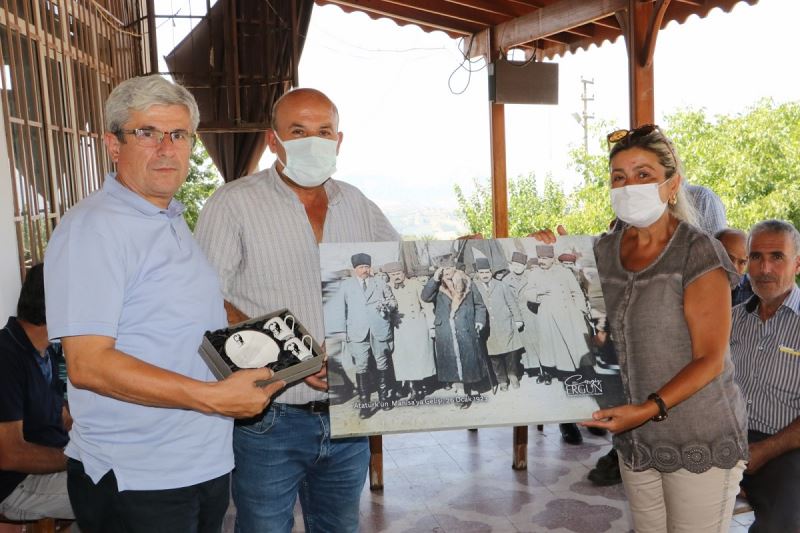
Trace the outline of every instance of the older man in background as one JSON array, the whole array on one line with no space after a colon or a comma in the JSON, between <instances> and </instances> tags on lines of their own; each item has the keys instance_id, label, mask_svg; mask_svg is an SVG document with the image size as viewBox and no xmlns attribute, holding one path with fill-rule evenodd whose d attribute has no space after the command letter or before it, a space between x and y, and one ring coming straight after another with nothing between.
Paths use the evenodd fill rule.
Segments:
<instances>
[{"instance_id":1,"label":"older man in background","mask_svg":"<svg viewBox=\"0 0 800 533\"><path fill-rule=\"evenodd\" d=\"M754 510L755 520L749 529L752 533L800 531L800 507L797 502L800 491L800 291L794 281L800 270L800 234L791 223L768 219L751 227L748 245L748 266L755 295L745 303L733 309L731 341L731 354L735 369L734 377L741 390L747 405L750 458L741 486Z\"/></svg>"},{"instance_id":2,"label":"older man in background","mask_svg":"<svg viewBox=\"0 0 800 533\"><path fill-rule=\"evenodd\" d=\"M730 259L741 278L737 286L732 289L732 305L735 306L748 300L754 295L751 285L750 278L746 272L748 263L747 250L747 234L740 230L732 228L726 228L719 231L713 236L722 243Z\"/></svg>"}]
</instances>

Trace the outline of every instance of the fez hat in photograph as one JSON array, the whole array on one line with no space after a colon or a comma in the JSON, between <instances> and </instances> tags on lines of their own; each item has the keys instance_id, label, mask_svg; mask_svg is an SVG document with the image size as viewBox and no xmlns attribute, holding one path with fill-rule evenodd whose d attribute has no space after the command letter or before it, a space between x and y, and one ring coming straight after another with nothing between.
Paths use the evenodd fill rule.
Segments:
<instances>
[{"instance_id":1,"label":"fez hat in photograph","mask_svg":"<svg viewBox=\"0 0 800 533\"><path fill-rule=\"evenodd\" d=\"M526 266L528 268L535 267L533 266L538 266L539 262L538 258L534 257L529 259L528 260Z\"/></svg>"},{"instance_id":2,"label":"fez hat in photograph","mask_svg":"<svg viewBox=\"0 0 800 533\"><path fill-rule=\"evenodd\" d=\"M536 253L539 258L554 258L554 247L551 245L536 245Z\"/></svg>"},{"instance_id":3,"label":"fez hat in photograph","mask_svg":"<svg viewBox=\"0 0 800 533\"><path fill-rule=\"evenodd\" d=\"M562 263L567 262L575 263L577 259L576 255L572 253L563 253L558 256L558 261Z\"/></svg>"},{"instance_id":4,"label":"fez hat in photograph","mask_svg":"<svg viewBox=\"0 0 800 533\"><path fill-rule=\"evenodd\" d=\"M394 262L385 263L381 270L386 273L398 272L403 270L401 262L396 261Z\"/></svg>"},{"instance_id":5,"label":"fez hat in photograph","mask_svg":"<svg viewBox=\"0 0 800 533\"><path fill-rule=\"evenodd\" d=\"M524 265L527 263L528 258L526 254L519 252L516 251L512 253L511 262L518 263Z\"/></svg>"},{"instance_id":6,"label":"fez hat in photograph","mask_svg":"<svg viewBox=\"0 0 800 533\"><path fill-rule=\"evenodd\" d=\"M356 253L351 258L351 263L354 268L362 265L371 266L371 256L365 253Z\"/></svg>"},{"instance_id":7,"label":"fez hat in photograph","mask_svg":"<svg viewBox=\"0 0 800 533\"><path fill-rule=\"evenodd\" d=\"M480 257L475 259L475 269L478 270L490 270L490 264L488 259L483 257Z\"/></svg>"}]
</instances>

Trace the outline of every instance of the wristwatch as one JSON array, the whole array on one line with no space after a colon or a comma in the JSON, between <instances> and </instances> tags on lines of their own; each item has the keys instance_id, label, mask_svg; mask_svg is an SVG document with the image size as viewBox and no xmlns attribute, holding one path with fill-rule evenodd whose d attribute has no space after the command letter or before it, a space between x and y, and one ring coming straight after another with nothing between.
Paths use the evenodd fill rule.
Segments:
<instances>
[{"instance_id":1,"label":"wristwatch","mask_svg":"<svg viewBox=\"0 0 800 533\"><path fill-rule=\"evenodd\" d=\"M663 421L667 418L668 414L667 408L665 403L661 397L656 393L652 393L646 398L649 400L653 400L659 408L659 414L651 418L652 421L657 422Z\"/></svg>"}]
</instances>

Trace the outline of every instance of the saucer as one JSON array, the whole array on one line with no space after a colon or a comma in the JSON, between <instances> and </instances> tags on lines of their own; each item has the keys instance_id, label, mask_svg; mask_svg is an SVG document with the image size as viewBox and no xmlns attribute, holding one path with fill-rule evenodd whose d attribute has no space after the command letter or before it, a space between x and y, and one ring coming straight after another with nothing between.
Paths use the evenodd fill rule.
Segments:
<instances>
[{"instance_id":1,"label":"saucer","mask_svg":"<svg viewBox=\"0 0 800 533\"><path fill-rule=\"evenodd\" d=\"M260 368L278 360L280 349L276 342L265 333L252 330L243 330L238 332L231 334L225 342L224 348L227 356L238 368Z\"/></svg>"}]
</instances>

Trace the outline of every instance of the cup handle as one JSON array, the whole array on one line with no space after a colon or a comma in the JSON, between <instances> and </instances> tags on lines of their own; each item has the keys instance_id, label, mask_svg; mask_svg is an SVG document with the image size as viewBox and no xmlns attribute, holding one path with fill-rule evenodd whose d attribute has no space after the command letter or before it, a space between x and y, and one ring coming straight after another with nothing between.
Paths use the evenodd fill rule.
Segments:
<instances>
[{"instance_id":1,"label":"cup handle","mask_svg":"<svg viewBox=\"0 0 800 533\"><path fill-rule=\"evenodd\" d=\"M307 345L308 349L312 351L313 353L313 338L309 335L304 335L301 340L302 344L306 346L306 339L308 339L308 343Z\"/></svg>"},{"instance_id":2,"label":"cup handle","mask_svg":"<svg viewBox=\"0 0 800 533\"><path fill-rule=\"evenodd\" d=\"M295 319L292 315L286 315L283 319L289 330L294 331Z\"/></svg>"}]
</instances>

